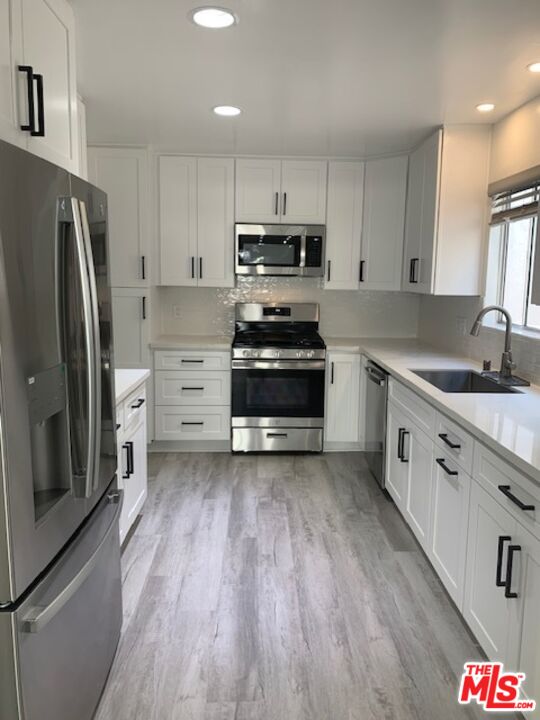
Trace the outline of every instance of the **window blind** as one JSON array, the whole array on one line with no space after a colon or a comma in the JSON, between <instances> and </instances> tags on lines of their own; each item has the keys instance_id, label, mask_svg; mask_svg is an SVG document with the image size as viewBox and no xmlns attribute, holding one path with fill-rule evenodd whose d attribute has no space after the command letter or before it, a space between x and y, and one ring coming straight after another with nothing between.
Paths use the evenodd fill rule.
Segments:
<instances>
[{"instance_id":1,"label":"window blind","mask_svg":"<svg viewBox=\"0 0 540 720\"><path fill-rule=\"evenodd\" d=\"M492 199L492 207L490 225L496 225L508 221L538 215L539 210L540 192L540 184L536 184L532 186L518 191L502 193L495 195Z\"/></svg>"}]
</instances>

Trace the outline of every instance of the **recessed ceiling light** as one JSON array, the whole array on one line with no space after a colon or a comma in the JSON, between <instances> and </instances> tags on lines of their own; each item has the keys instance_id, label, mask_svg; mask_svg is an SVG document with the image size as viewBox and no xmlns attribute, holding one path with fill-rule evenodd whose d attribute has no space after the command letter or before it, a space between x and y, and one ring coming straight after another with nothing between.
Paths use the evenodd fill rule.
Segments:
<instances>
[{"instance_id":1,"label":"recessed ceiling light","mask_svg":"<svg viewBox=\"0 0 540 720\"><path fill-rule=\"evenodd\" d=\"M477 105L476 108L479 112L484 112L484 113L493 111L495 107L496 106L492 103L484 103Z\"/></svg>"},{"instance_id":2,"label":"recessed ceiling light","mask_svg":"<svg viewBox=\"0 0 540 720\"><path fill-rule=\"evenodd\" d=\"M193 22L198 25L206 28L217 29L223 29L231 26L238 22L237 16L228 9L217 7L208 6L197 8L191 11L190 16Z\"/></svg>"},{"instance_id":3,"label":"recessed ceiling light","mask_svg":"<svg viewBox=\"0 0 540 720\"><path fill-rule=\"evenodd\" d=\"M217 106L213 108L213 112L218 115L223 116L230 117L237 116L241 114L241 109L237 107L233 106L229 106L225 105L226 106Z\"/></svg>"},{"instance_id":4,"label":"recessed ceiling light","mask_svg":"<svg viewBox=\"0 0 540 720\"><path fill-rule=\"evenodd\" d=\"M527 66L527 68L530 72L535 73L540 73L540 62L533 62Z\"/></svg>"}]
</instances>

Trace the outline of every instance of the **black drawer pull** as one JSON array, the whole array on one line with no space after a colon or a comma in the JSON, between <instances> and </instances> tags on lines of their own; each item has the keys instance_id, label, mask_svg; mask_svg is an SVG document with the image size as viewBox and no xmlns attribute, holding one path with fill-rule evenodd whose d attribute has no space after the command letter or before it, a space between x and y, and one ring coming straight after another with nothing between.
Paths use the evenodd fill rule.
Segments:
<instances>
[{"instance_id":1,"label":"black drawer pull","mask_svg":"<svg viewBox=\"0 0 540 720\"><path fill-rule=\"evenodd\" d=\"M145 399L143 398L139 398L136 402L135 404L131 405L131 409L138 409L145 403Z\"/></svg>"},{"instance_id":2,"label":"black drawer pull","mask_svg":"<svg viewBox=\"0 0 540 720\"><path fill-rule=\"evenodd\" d=\"M200 359L181 359L181 363L191 363L200 364L204 363L204 360Z\"/></svg>"},{"instance_id":3,"label":"black drawer pull","mask_svg":"<svg viewBox=\"0 0 540 720\"><path fill-rule=\"evenodd\" d=\"M510 545L508 549L507 570L505 588L505 597L509 599L516 598L518 597L518 593L512 591L513 558L515 552L520 552L522 548L518 545Z\"/></svg>"},{"instance_id":4,"label":"black drawer pull","mask_svg":"<svg viewBox=\"0 0 540 720\"><path fill-rule=\"evenodd\" d=\"M204 387L192 387L182 386L181 389L183 391L187 390L204 391Z\"/></svg>"},{"instance_id":5,"label":"black drawer pull","mask_svg":"<svg viewBox=\"0 0 540 720\"><path fill-rule=\"evenodd\" d=\"M441 467L442 467L446 474L450 475L451 476L458 476L458 471L452 470L446 465L445 460L444 458L436 458L436 463Z\"/></svg>"},{"instance_id":6,"label":"black drawer pull","mask_svg":"<svg viewBox=\"0 0 540 720\"><path fill-rule=\"evenodd\" d=\"M116 430L119 430L121 428L121 424L119 423L117 423L116 426Z\"/></svg>"},{"instance_id":7,"label":"black drawer pull","mask_svg":"<svg viewBox=\"0 0 540 720\"><path fill-rule=\"evenodd\" d=\"M527 504L524 503L511 492L511 485L499 485L498 489L520 509L524 511L535 511L535 505Z\"/></svg>"},{"instance_id":8,"label":"black drawer pull","mask_svg":"<svg viewBox=\"0 0 540 720\"><path fill-rule=\"evenodd\" d=\"M461 445L456 443L454 443L450 440L449 439L447 434L445 433L439 433L439 437L446 445L452 449L461 449Z\"/></svg>"},{"instance_id":9,"label":"black drawer pull","mask_svg":"<svg viewBox=\"0 0 540 720\"><path fill-rule=\"evenodd\" d=\"M496 587L505 587L506 583L506 580L502 578L502 566L504 547L504 543L512 541L510 536L499 536L498 541L497 563L496 572Z\"/></svg>"},{"instance_id":10,"label":"black drawer pull","mask_svg":"<svg viewBox=\"0 0 540 720\"><path fill-rule=\"evenodd\" d=\"M200 426L204 425L204 422L202 421L182 421L181 423L182 425L191 426Z\"/></svg>"}]
</instances>

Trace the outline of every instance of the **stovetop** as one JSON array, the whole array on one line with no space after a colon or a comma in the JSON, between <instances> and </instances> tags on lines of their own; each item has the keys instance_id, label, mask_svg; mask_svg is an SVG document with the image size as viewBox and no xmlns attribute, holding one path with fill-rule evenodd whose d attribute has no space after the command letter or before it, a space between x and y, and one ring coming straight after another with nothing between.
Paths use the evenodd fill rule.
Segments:
<instances>
[{"instance_id":1,"label":"stovetop","mask_svg":"<svg viewBox=\"0 0 540 720\"><path fill-rule=\"evenodd\" d=\"M257 330L237 330L233 340L233 347L242 348L289 348L294 349L298 348L319 349L325 349L325 343L319 334L313 330L308 333L296 331L288 331L280 332L274 326L271 331Z\"/></svg>"}]
</instances>

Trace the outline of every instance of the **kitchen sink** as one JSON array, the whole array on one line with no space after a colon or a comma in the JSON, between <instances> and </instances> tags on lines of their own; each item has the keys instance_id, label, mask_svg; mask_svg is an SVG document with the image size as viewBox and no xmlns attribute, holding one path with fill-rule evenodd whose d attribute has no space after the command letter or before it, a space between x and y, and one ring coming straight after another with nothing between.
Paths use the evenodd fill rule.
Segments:
<instances>
[{"instance_id":1,"label":"kitchen sink","mask_svg":"<svg viewBox=\"0 0 540 720\"><path fill-rule=\"evenodd\" d=\"M449 393L519 393L519 391L507 386L501 384L489 378L485 377L476 371L463 369L465 370L411 370L417 375L444 392Z\"/></svg>"}]
</instances>

